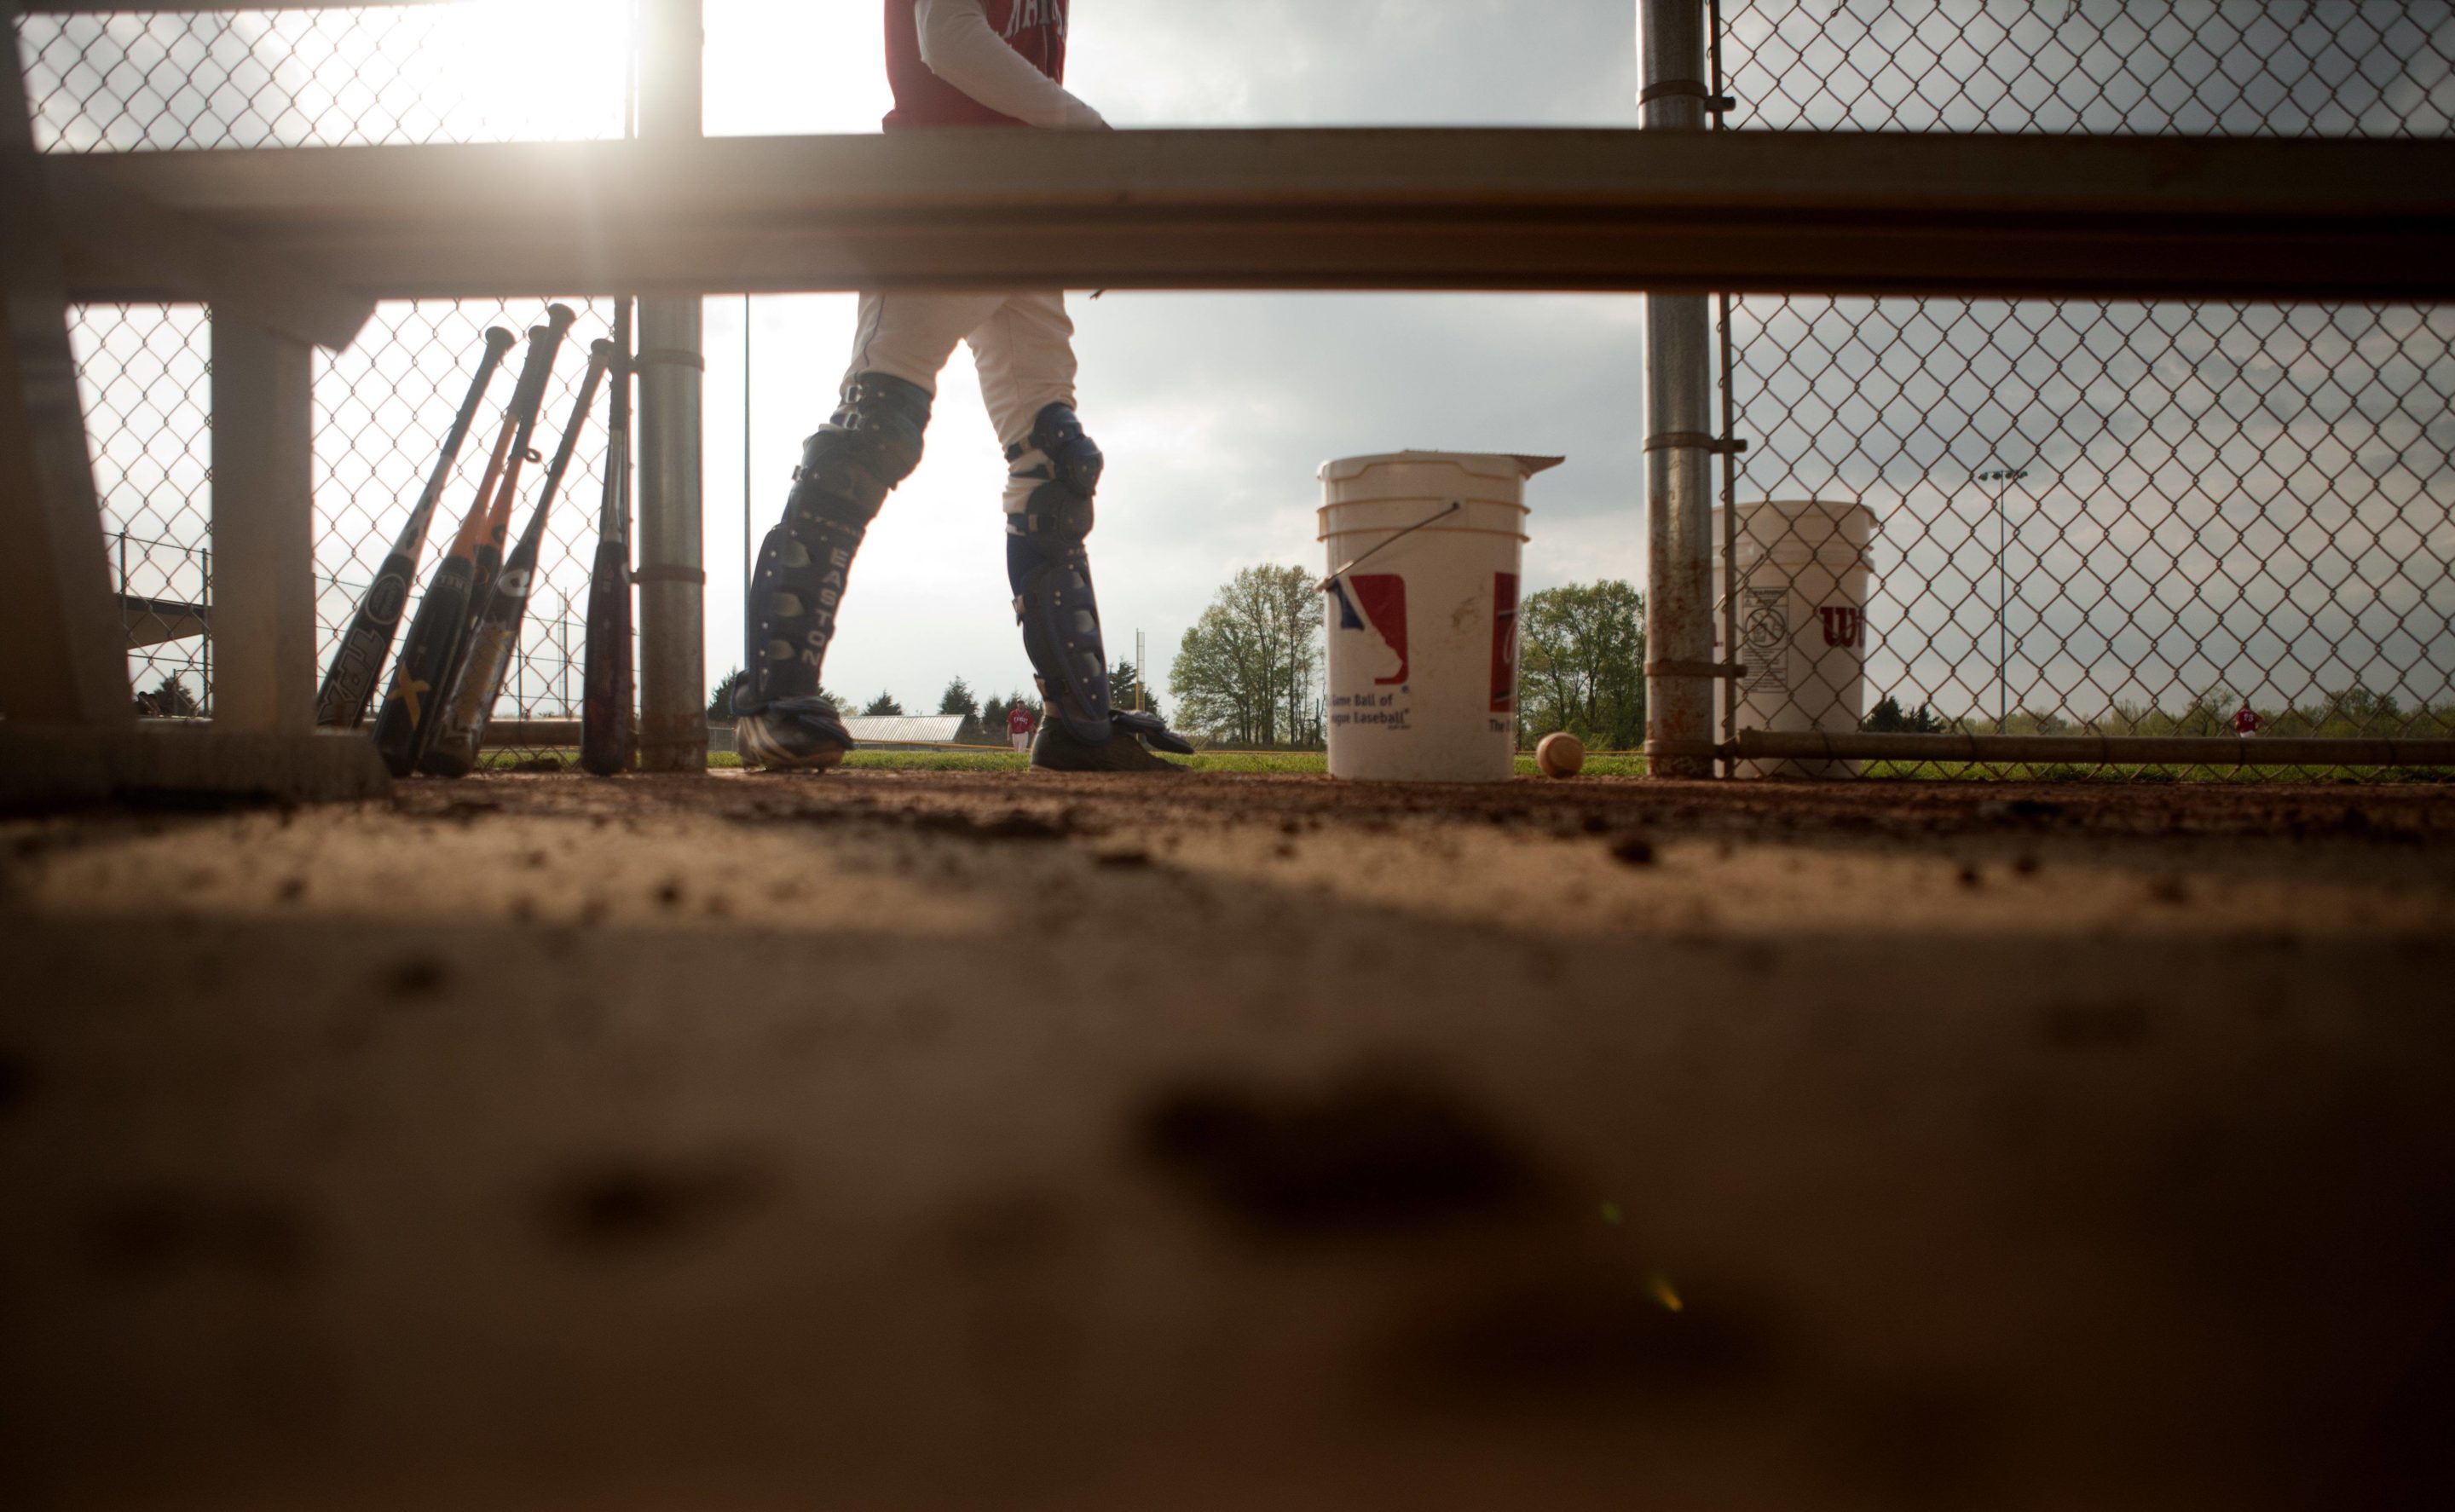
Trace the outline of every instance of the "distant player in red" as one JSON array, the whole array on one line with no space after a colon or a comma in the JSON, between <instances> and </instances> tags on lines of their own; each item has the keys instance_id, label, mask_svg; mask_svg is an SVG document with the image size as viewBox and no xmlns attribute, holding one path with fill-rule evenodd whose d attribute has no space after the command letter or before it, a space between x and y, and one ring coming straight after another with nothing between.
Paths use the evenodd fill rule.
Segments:
<instances>
[{"instance_id":1,"label":"distant player in red","mask_svg":"<svg viewBox=\"0 0 2455 1512\"><path fill-rule=\"evenodd\" d=\"M1018 704L1011 708L1007 716L1008 731L1011 741L1017 751L1028 751L1031 746L1035 721L1027 709Z\"/></svg>"},{"instance_id":2,"label":"distant player in red","mask_svg":"<svg viewBox=\"0 0 2455 1512\"><path fill-rule=\"evenodd\" d=\"M2257 736L2261 725L2261 719L2258 714L2252 710L2245 697L2242 706L2232 718L2238 736L2246 737Z\"/></svg>"},{"instance_id":3,"label":"distant player in red","mask_svg":"<svg viewBox=\"0 0 2455 1512\"><path fill-rule=\"evenodd\" d=\"M781 523L765 537L747 597L748 675L734 699L742 759L768 768L835 766L854 743L819 681L853 558L887 494L919 465L938 374L959 342L971 346L984 400L1010 466L1004 503L1012 599L1046 714L1032 748L1032 766L1071 771L1177 771L1143 744L1189 754L1192 747L1152 716L1111 708L1105 651L1085 546L1104 459L1077 418L1072 326L1060 290L1000 293L863 292L854 353L833 417L806 441ZM1067 0L884 0L885 64L896 105L883 122L888 131L953 127L1106 131L1103 117L1062 87L1069 34Z\"/></svg>"}]
</instances>

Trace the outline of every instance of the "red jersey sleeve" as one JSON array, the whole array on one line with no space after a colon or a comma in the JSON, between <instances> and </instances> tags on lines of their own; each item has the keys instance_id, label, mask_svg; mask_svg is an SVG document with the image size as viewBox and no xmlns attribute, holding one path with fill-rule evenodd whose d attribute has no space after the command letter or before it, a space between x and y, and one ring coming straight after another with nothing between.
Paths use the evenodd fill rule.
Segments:
<instances>
[{"instance_id":1,"label":"red jersey sleeve","mask_svg":"<svg viewBox=\"0 0 2455 1512\"><path fill-rule=\"evenodd\" d=\"M922 57L917 13L918 0L884 0L885 69L896 104L882 122L886 131L954 126L1019 126L1023 123L979 103L929 70ZM1029 63L1056 83L1063 84L1067 29L1067 0L983 0L983 11L992 30Z\"/></svg>"}]
</instances>

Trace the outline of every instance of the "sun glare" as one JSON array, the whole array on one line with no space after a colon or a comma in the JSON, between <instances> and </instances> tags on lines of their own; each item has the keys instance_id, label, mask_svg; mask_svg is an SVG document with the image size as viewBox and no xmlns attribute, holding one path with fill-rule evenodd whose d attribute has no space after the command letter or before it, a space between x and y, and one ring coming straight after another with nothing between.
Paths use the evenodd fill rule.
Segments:
<instances>
[{"instance_id":1,"label":"sun glare","mask_svg":"<svg viewBox=\"0 0 2455 1512\"><path fill-rule=\"evenodd\" d=\"M622 134L627 8L599 0L498 0L439 22L439 30L469 32L466 47L448 46L455 38L439 36L432 58L445 75L446 94L458 94L477 119L468 122L469 133L483 138L575 139L613 137Z\"/></svg>"},{"instance_id":2,"label":"sun glare","mask_svg":"<svg viewBox=\"0 0 2455 1512\"><path fill-rule=\"evenodd\" d=\"M802 0L709 0L704 10L705 130L709 135L746 135L871 132L892 102L883 71L878 11L874 6L811 5Z\"/></svg>"}]
</instances>

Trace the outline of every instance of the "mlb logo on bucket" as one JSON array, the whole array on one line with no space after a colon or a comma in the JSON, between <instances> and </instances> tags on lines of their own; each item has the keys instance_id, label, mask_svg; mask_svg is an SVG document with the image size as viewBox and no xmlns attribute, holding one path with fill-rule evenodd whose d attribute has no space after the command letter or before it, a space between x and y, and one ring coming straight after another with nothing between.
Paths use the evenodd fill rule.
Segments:
<instances>
[{"instance_id":1,"label":"mlb logo on bucket","mask_svg":"<svg viewBox=\"0 0 2455 1512\"><path fill-rule=\"evenodd\" d=\"M1337 603L1336 633L1364 635L1378 644L1378 655L1371 660L1375 685L1405 684L1408 679L1409 665L1405 580L1402 575L1351 574L1331 581Z\"/></svg>"},{"instance_id":2,"label":"mlb logo on bucket","mask_svg":"<svg viewBox=\"0 0 2455 1512\"><path fill-rule=\"evenodd\" d=\"M1518 576L1511 573L1495 573L1493 595L1494 610L1490 675L1490 713L1500 714L1513 712L1516 678Z\"/></svg>"}]
</instances>

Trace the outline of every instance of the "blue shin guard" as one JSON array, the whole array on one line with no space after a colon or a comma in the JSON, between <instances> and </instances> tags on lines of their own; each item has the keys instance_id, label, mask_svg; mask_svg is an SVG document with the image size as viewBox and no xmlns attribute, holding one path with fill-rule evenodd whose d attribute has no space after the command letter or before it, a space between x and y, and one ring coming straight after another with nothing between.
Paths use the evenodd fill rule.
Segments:
<instances>
[{"instance_id":1,"label":"blue shin guard","mask_svg":"<svg viewBox=\"0 0 2455 1512\"><path fill-rule=\"evenodd\" d=\"M1104 644L1085 542L1094 523L1093 498L1105 460L1068 406L1051 403L1039 413L1027 440L1008 447L1014 484L1031 484L1018 510L1007 514L1007 569L1026 654L1034 668L1047 718L1063 720L1079 740L1097 743L1109 737L1108 689Z\"/></svg>"},{"instance_id":2,"label":"blue shin guard","mask_svg":"<svg viewBox=\"0 0 2455 1512\"><path fill-rule=\"evenodd\" d=\"M1035 746L1034 765L1069 770L1118 770L1166 766L1142 749L1144 738L1164 749L1190 753L1192 747L1150 716L1111 711L1105 646L1085 543L1094 522L1093 499L1105 461L1069 406L1053 403L1040 411L1028 438L1008 447L1012 481L1025 494L1007 514L1007 564L1015 609L1044 703L1043 736Z\"/></svg>"},{"instance_id":3,"label":"blue shin guard","mask_svg":"<svg viewBox=\"0 0 2455 1512\"><path fill-rule=\"evenodd\" d=\"M821 695L821 675L852 561L885 495L918 466L932 400L926 390L882 373L862 373L853 381L830 421L807 440L782 521L767 534L758 556L748 595L746 678L734 696L739 745L744 763L766 767L822 767L839 762L853 743L835 707Z\"/></svg>"}]
</instances>

